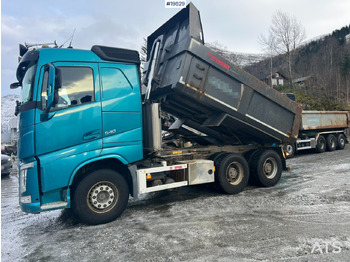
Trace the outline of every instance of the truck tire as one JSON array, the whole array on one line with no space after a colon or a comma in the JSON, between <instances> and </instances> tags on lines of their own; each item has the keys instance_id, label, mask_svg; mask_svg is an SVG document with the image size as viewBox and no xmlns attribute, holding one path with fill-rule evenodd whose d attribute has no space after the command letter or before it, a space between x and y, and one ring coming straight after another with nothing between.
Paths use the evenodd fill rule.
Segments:
<instances>
[{"instance_id":1,"label":"truck tire","mask_svg":"<svg viewBox=\"0 0 350 262\"><path fill-rule=\"evenodd\" d=\"M282 174L282 161L278 153L273 150L258 150L253 157L251 164L251 171L252 181L256 184L265 187L270 187L276 185L280 179Z\"/></svg>"},{"instance_id":2,"label":"truck tire","mask_svg":"<svg viewBox=\"0 0 350 262\"><path fill-rule=\"evenodd\" d=\"M93 225L111 222L121 215L127 205L129 197L129 188L127 183L123 176L113 170L107 169L102 169L91 172L80 181L75 190L74 193L72 205L73 211L78 218L84 223Z\"/></svg>"},{"instance_id":3,"label":"truck tire","mask_svg":"<svg viewBox=\"0 0 350 262\"><path fill-rule=\"evenodd\" d=\"M285 157L288 159L293 158L295 154L296 147L294 143L293 144L287 143L289 144L284 145L284 151L287 153L289 154Z\"/></svg>"},{"instance_id":4,"label":"truck tire","mask_svg":"<svg viewBox=\"0 0 350 262\"><path fill-rule=\"evenodd\" d=\"M326 148L326 141L323 135L320 135L317 140L316 145L315 151L318 153L322 153L325 152Z\"/></svg>"},{"instance_id":5,"label":"truck tire","mask_svg":"<svg viewBox=\"0 0 350 262\"><path fill-rule=\"evenodd\" d=\"M237 194L243 191L247 184L249 179L249 167L248 163L245 158L241 155L232 153L233 154L225 154L220 156L217 160L215 164L216 169L215 174L215 180L216 188L225 193L230 194Z\"/></svg>"},{"instance_id":6,"label":"truck tire","mask_svg":"<svg viewBox=\"0 0 350 262\"><path fill-rule=\"evenodd\" d=\"M337 137L337 149L340 150L344 149L345 148L346 138L344 135L345 134L339 134Z\"/></svg>"},{"instance_id":7,"label":"truck tire","mask_svg":"<svg viewBox=\"0 0 350 262\"><path fill-rule=\"evenodd\" d=\"M337 141L336 137L332 134L329 134L327 137L326 146L327 144L327 150L330 151L334 151L337 147Z\"/></svg>"}]
</instances>

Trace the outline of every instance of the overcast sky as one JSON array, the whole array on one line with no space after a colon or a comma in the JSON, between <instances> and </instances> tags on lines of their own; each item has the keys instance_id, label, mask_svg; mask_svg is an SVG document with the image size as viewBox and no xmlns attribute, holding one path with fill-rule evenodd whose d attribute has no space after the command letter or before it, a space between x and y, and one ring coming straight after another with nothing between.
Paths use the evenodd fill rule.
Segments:
<instances>
[{"instance_id":1,"label":"overcast sky","mask_svg":"<svg viewBox=\"0 0 350 262\"><path fill-rule=\"evenodd\" d=\"M44 43L56 41L60 46L68 39L76 28L73 42L73 48L89 49L96 44L113 46L139 50L145 38L176 13L180 9L171 9L165 8L164 0L61 0L57 1L39 0L32 1L24 0L2 0L1 7L1 85L2 95L18 92L9 89L10 83L15 82L15 74L18 58L18 43ZM251 53L261 53L261 46L257 43L258 35L266 34L271 23L271 16L278 10L294 15L302 24L305 28L308 40L324 34L329 34L334 30L350 24L350 0L220 0L216 1L208 0L191 0L200 11L204 33L205 42L219 42L229 50L236 52Z\"/></svg>"}]
</instances>

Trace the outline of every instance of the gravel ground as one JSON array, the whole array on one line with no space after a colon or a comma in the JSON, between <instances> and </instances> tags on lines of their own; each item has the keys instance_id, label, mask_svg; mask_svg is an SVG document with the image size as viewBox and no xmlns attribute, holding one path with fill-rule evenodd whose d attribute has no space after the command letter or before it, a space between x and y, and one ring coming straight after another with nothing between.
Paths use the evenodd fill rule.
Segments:
<instances>
[{"instance_id":1,"label":"gravel ground","mask_svg":"<svg viewBox=\"0 0 350 262\"><path fill-rule=\"evenodd\" d=\"M35 215L22 213L18 205L18 179L15 173L2 180L1 203L1 261L163 261L345 261L349 261L350 249L350 144L344 150L317 154L304 153L286 162L292 171L283 173L281 181L274 188L247 187L245 191L237 195L224 195L217 193L208 185L183 188L179 190L155 193L138 200L130 200L128 207L120 218L109 224L94 226L86 226L75 221L68 210L52 211Z\"/></svg>"}]
</instances>

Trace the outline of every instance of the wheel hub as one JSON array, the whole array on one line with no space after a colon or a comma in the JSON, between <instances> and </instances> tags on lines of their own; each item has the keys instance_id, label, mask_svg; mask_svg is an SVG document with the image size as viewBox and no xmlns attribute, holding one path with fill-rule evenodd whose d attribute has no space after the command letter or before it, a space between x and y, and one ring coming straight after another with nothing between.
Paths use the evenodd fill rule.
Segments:
<instances>
[{"instance_id":1,"label":"wheel hub","mask_svg":"<svg viewBox=\"0 0 350 262\"><path fill-rule=\"evenodd\" d=\"M286 149L288 150L286 150L290 155L293 151L293 146L291 145L287 145Z\"/></svg>"},{"instance_id":2,"label":"wheel hub","mask_svg":"<svg viewBox=\"0 0 350 262\"><path fill-rule=\"evenodd\" d=\"M106 211L114 206L116 202L116 192L113 185L111 185L107 182L102 182L95 185L90 189L88 197L88 201L91 208L100 211Z\"/></svg>"},{"instance_id":3,"label":"wheel hub","mask_svg":"<svg viewBox=\"0 0 350 262\"><path fill-rule=\"evenodd\" d=\"M271 163L266 163L264 169L265 173L269 173L267 174L271 173L272 169L272 167Z\"/></svg>"},{"instance_id":4,"label":"wheel hub","mask_svg":"<svg viewBox=\"0 0 350 262\"><path fill-rule=\"evenodd\" d=\"M244 176L243 173L243 168L239 163L233 162L228 168L226 173L228 182L233 185L235 185L239 184L242 180Z\"/></svg>"},{"instance_id":5,"label":"wheel hub","mask_svg":"<svg viewBox=\"0 0 350 262\"><path fill-rule=\"evenodd\" d=\"M275 159L273 158L269 158L265 160L263 167L264 172L266 177L270 179L274 178L276 176L277 172L277 163Z\"/></svg>"}]
</instances>

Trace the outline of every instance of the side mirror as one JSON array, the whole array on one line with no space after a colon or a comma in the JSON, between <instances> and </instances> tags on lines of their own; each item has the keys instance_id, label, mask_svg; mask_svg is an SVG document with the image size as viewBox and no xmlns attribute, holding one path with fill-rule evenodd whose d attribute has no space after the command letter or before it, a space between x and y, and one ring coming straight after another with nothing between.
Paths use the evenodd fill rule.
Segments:
<instances>
[{"instance_id":1,"label":"side mirror","mask_svg":"<svg viewBox=\"0 0 350 262\"><path fill-rule=\"evenodd\" d=\"M45 66L45 70L48 74L47 89L47 95L46 108L44 112L41 116L41 121L45 121L49 120L48 113L50 112L51 108L57 104L59 96L58 91L61 86L61 74L60 70L50 63Z\"/></svg>"},{"instance_id":2,"label":"side mirror","mask_svg":"<svg viewBox=\"0 0 350 262\"><path fill-rule=\"evenodd\" d=\"M48 80L47 94L46 113L48 113L49 112L54 103L54 98L55 80L55 66L51 64L50 63L47 67L49 73Z\"/></svg>"},{"instance_id":3,"label":"side mirror","mask_svg":"<svg viewBox=\"0 0 350 262\"><path fill-rule=\"evenodd\" d=\"M61 87L61 71L52 64L48 64L46 70L48 70L49 74L48 79L47 96L46 113L48 113L53 106L58 103L59 94L58 96L58 91Z\"/></svg>"},{"instance_id":4,"label":"side mirror","mask_svg":"<svg viewBox=\"0 0 350 262\"><path fill-rule=\"evenodd\" d=\"M16 83L12 83L10 86L10 89L15 89L19 87L20 85L20 83L18 82L14 82Z\"/></svg>"}]
</instances>

